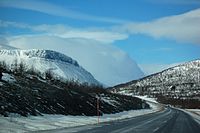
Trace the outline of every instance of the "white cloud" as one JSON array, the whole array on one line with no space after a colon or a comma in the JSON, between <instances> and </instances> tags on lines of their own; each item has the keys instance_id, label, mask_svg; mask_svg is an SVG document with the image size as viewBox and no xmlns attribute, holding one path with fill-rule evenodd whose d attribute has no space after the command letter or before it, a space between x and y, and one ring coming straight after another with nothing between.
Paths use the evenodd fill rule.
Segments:
<instances>
[{"instance_id":1,"label":"white cloud","mask_svg":"<svg viewBox=\"0 0 200 133\"><path fill-rule=\"evenodd\" d=\"M9 7L21 9L31 10L48 14L56 16L66 17L69 18L82 20L97 21L101 22L116 23L124 23L128 21L120 19L119 19L107 17L103 17L86 14L81 12L75 11L68 9L62 7L54 4L52 4L46 1L28 0L1 0L0 2L0 6L5 7Z\"/></svg>"},{"instance_id":2,"label":"white cloud","mask_svg":"<svg viewBox=\"0 0 200 133\"><path fill-rule=\"evenodd\" d=\"M7 39L3 36L0 35L0 44L5 45L9 44L8 43Z\"/></svg>"},{"instance_id":3,"label":"white cloud","mask_svg":"<svg viewBox=\"0 0 200 133\"><path fill-rule=\"evenodd\" d=\"M41 25L34 25L36 26L21 23L2 21L0 21L0 27L4 27L8 28L11 27L24 29L28 29L38 34L34 35L30 34L8 37L9 44L12 46L23 49L30 49L34 48L41 49L49 49L61 52L75 59L87 70L93 74L96 79L109 86L118 84L124 82L139 78L144 75L143 74L135 62L124 52L112 45L112 43L118 40L123 40L129 37L127 34L115 32L116 31L102 29L92 28L79 29L59 24L60 25L49 25L45 24Z\"/></svg>"},{"instance_id":4,"label":"white cloud","mask_svg":"<svg viewBox=\"0 0 200 133\"><path fill-rule=\"evenodd\" d=\"M63 53L75 59L85 68L94 75L96 79L108 85L113 85L131 80L136 79L142 76L142 73L134 61L124 52L120 50L112 45L106 45L112 43L118 40L123 40L128 38L128 34L146 34L156 38L166 38L173 39L180 42L187 42L195 44L200 44L200 28L198 28L200 21L200 9L198 9L193 11L179 15L171 16L163 18L158 19L150 22L136 23L131 23L121 26L117 26L113 29L110 28L106 29L101 29L87 28L83 29L71 27L64 25L36 25L36 26L25 24L10 22L1 21L0 24L1 27L12 27L29 29L36 32L41 35L27 35L9 38L9 43L10 45L24 49L35 48L52 49ZM173 66L173 64L141 64L140 67L144 70L146 74L151 74L160 71L169 67ZM158 48L157 50L170 50L169 48L165 48L161 49Z\"/></svg>"},{"instance_id":5,"label":"white cloud","mask_svg":"<svg viewBox=\"0 0 200 133\"><path fill-rule=\"evenodd\" d=\"M154 1L150 0L147 0L148 2L160 4L167 4L182 5L199 5L200 3L200 1L198 0L152 0Z\"/></svg>"},{"instance_id":6,"label":"white cloud","mask_svg":"<svg viewBox=\"0 0 200 133\"><path fill-rule=\"evenodd\" d=\"M8 39L10 45L20 48L25 49L35 48L40 49L50 49L58 51L63 53L75 59L87 70L92 73L95 78L101 82L105 84L110 86L125 82L142 77L144 75L143 74L140 69L134 61L123 51L112 45L108 45L91 39L75 38L62 38L57 36L41 35L30 35L28 36L22 36L12 37Z\"/></svg>"},{"instance_id":7,"label":"white cloud","mask_svg":"<svg viewBox=\"0 0 200 133\"><path fill-rule=\"evenodd\" d=\"M93 39L97 41L100 41L104 43L112 43L117 40L124 40L128 38L128 35L124 34L111 32L105 31L85 31L77 30L74 30L66 32L65 33L61 35L59 34L55 34L53 35L59 36L65 38L71 38L75 37L80 38Z\"/></svg>"},{"instance_id":8,"label":"white cloud","mask_svg":"<svg viewBox=\"0 0 200 133\"><path fill-rule=\"evenodd\" d=\"M179 15L171 16L158 19L153 21L140 23L133 23L127 24L121 27L121 29L133 34L146 34L151 36L155 38L166 38L175 40L179 42L190 43L196 44L200 44L200 36L199 38L200 32L200 28L198 28L200 23L200 9L198 9Z\"/></svg>"},{"instance_id":9,"label":"white cloud","mask_svg":"<svg viewBox=\"0 0 200 133\"><path fill-rule=\"evenodd\" d=\"M0 35L0 49L17 49L14 47L12 47L7 44L9 43L5 36Z\"/></svg>"},{"instance_id":10,"label":"white cloud","mask_svg":"<svg viewBox=\"0 0 200 133\"><path fill-rule=\"evenodd\" d=\"M112 43L118 40L124 40L128 38L128 35L129 34L116 32L108 29L107 30L103 29L95 28L76 28L68 26L62 24L50 25L46 24L36 25L30 25L22 23L13 22L0 20L0 27L4 27L8 28L11 27L24 29L28 29L34 32L39 32L48 35L56 36L64 38L79 38L90 39L102 42L103 43Z\"/></svg>"},{"instance_id":11,"label":"white cloud","mask_svg":"<svg viewBox=\"0 0 200 133\"><path fill-rule=\"evenodd\" d=\"M112 43L117 40L124 40L128 38L130 34L145 34L151 36L155 38L165 38L175 40L182 43L185 43L200 44L200 36L199 38L200 32L199 24L200 22L200 9L198 9L179 15L170 16L162 18L157 19L152 21L146 22L135 23L135 22L108 28L101 29L87 28L83 29L79 28L75 28L64 25L45 25L47 24L33 26L31 25L24 24L12 22L8 22L2 21L0 22L0 26L6 27L11 26L21 28L26 28L30 29L34 31L38 31L43 32L57 36L67 38L71 38L76 37L81 38L92 39L106 43Z\"/></svg>"},{"instance_id":12,"label":"white cloud","mask_svg":"<svg viewBox=\"0 0 200 133\"><path fill-rule=\"evenodd\" d=\"M63 25L59 24L61 25L44 25L32 26L32 28L30 29L37 31L41 31L45 32L50 35L56 36L64 38L79 38L90 39L98 41L105 43L112 43L118 40L124 40L128 38L128 34L123 33L115 32L111 30L109 32L108 28L107 30L95 28L79 28L75 28Z\"/></svg>"}]
</instances>

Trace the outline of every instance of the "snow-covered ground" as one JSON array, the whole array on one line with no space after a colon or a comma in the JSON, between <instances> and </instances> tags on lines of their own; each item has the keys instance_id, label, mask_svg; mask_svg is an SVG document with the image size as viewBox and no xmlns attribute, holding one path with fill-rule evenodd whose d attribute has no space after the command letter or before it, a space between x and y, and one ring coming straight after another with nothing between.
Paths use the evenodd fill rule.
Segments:
<instances>
[{"instance_id":1,"label":"snow-covered ground","mask_svg":"<svg viewBox=\"0 0 200 133\"><path fill-rule=\"evenodd\" d=\"M146 95L142 96L143 95L135 95L131 93L127 93L124 91L120 91L119 93L123 95L126 95L136 97L146 101L154 103L158 103L155 98L151 98Z\"/></svg>"},{"instance_id":2,"label":"snow-covered ground","mask_svg":"<svg viewBox=\"0 0 200 133\"><path fill-rule=\"evenodd\" d=\"M200 109L185 109L175 108L182 111L188 114L193 117L196 122L200 124Z\"/></svg>"},{"instance_id":3,"label":"snow-covered ground","mask_svg":"<svg viewBox=\"0 0 200 133\"><path fill-rule=\"evenodd\" d=\"M151 98L146 95L144 96L132 95L135 97L137 97L146 101L154 103L158 103L155 98Z\"/></svg>"},{"instance_id":4,"label":"snow-covered ground","mask_svg":"<svg viewBox=\"0 0 200 133\"><path fill-rule=\"evenodd\" d=\"M200 109L186 109L186 110L194 113L198 115L200 115Z\"/></svg>"},{"instance_id":5,"label":"snow-covered ground","mask_svg":"<svg viewBox=\"0 0 200 133\"><path fill-rule=\"evenodd\" d=\"M195 120L196 121L200 124L200 109L183 109L175 108L178 109L187 113L192 116ZM153 98L150 98L146 96L134 96L139 98L148 101L146 102L152 105L150 106L155 105L153 106L158 106L159 103Z\"/></svg>"},{"instance_id":6,"label":"snow-covered ground","mask_svg":"<svg viewBox=\"0 0 200 133\"><path fill-rule=\"evenodd\" d=\"M0 62L2 63L4 62L9 69L15 69L13 68L17 63L18 67L22 62L27 70L36 70L34 71L39 72L44 76L46 71L47 73L48 71L52 72L54 78L67 80L72 81L76 81L80 83L85 83L97 85L101 85L100 84L91 74L78 64L78 62L71 58L61 53L55 51L47 50L32 49L30 50L1 50L0 48Z\"/></svg>"},{"instance_id":7,"label":"snow-covered ground","mask_svg":"<svg viewBox=\"0 0 200 133\"><path fill-rule=\"evenodd\" d=\"M2 79L4 81L10 82L11 83L16 81L14 77L7 73L1 73L3 74Z\"/></svg>"},{"instance_id":8,"label":"snow-covered ground","mask_svg":"<svg viewBox=\"0 0 200 133\"><path fill-rule=\"evenodd\" d=\"M3 84L3 82L1 82L4 81L11 83L15 82L16 80L14 77L6 73L1 73L3 74L2 79L0 82L0 86L4 85Z\"/></svg>"},{"instance_id":9,"label":"snow-covered ground","mask_svg":"<svg viewBox=\"0 0 200 133\"><path fill-rule=\"evenodd\" d=\"M6 117L0 116L0 133L5 133L9 132L14 133L20 133L30 131L53 129L65 127L70 127L83 125L92 124L96 124L97 122L97 117L95 116L87 117L89 116L74 116L54 115L50 115L44 114L44 116L34 116L24 117L13 114L11 114L10 117ZM100 122L105 122L117 120L134 117L138 116L155 112L161 110L161 107L157 104L149 103L151 108L152 109L148 109L136 110L126 111L114 114L106 114L100 117Z\"/></svg>"},{"instance_id":10,"label":"snow-covered ground","mask_svg":"<svg viewBox=\"0 0 200 133\"><path fill-rule=\"evenodd\" d=\"M188 113L190 115L200 124L200 109L185 109L184 112Z\"/></svg>"}]
</instances>

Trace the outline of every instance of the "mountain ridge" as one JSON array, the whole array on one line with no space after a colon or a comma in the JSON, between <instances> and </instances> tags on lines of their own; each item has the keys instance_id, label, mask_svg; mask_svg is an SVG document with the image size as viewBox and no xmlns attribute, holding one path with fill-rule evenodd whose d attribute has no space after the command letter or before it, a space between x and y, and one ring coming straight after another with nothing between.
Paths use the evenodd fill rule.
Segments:
<instances>
[{"instance_id":1,"label":"mountain ridge","mask_svg":"<svg viewBox=\"0 0 200 133\"><path fill-rule=\"evenodd\" d=\"M140 80L144 80L152 76L154 76L161 73L172 69L177 67L181 67L182 65L196 61L199 61L200 63L200 59L194 59L196 60L189 61L175 66L162 70L162 71L151 74L137 80L133 80L129 82L123 83L109 88L115 88L116 86L116 88L121 86L129 84L134 83Z\"/></svg>"},{"instance_id":2,"label":"mountain ridge","mask_svg":"<svg viewBox=\"0 0 200 133\"><path fill-rule=\"evenodd\" d=\"M149 97L153 97L157 98L158 101L165 103L175 104L174 102L186 100L191 102L186 103L188 104L183 106L181 102L177 105L191 108L190 104L193 105L193 103L198 103L196 104L192 107L199 108L200 108L200 60L193 60L167 69L162 71L145 77L138 80L134 80L130 82L118 85L111 88L110 88L112 92L120 93L124 94L133 95L148 95Z\"/></svg>"},{"instance_id":3,"label":"mountain ridge","mask_svg":"<svg viewBox=\"0 0 200 133\"><path fill-rule=\"evenodd\" d=\"M96 116L97 114L97 99L100 105L99 108L99 115L116 113L129 110L144 109L148 109L151 107L146 102L138 98L129 96L125 96L117 94L113 94L109 92L100 86L87 86L87 84L78 84L75 82L65 82L58 80L49 80L43 79L35 75L26 74L22 75L9 72L3 73L3 77L0 81L0 115L4 116L8 116L12 113L18 114L24 116L36 115L51 114L73 115Z\"/></svg>"},{"instance_id":4,"label":"mountain ridge","mask_svg":"<svg viewBox=\"0 0 200 133\"><path fill-rule=\"evenodd\" d=\"M86 83L84 82L91 84L100 85L100 84L92 75L92 74L87 71L79 65L77 61L74 60L70 57L58 52L51 50L32 49L28 50L22 50L16 49L12 50L8 50L2 49L4 50L0 50L0 61L1 61L5 62L10 68L16 64L24 63L27 68L28 69L29 69L33 68L41 73L45 73L47 71L51 71L54 76L54 78L69 80L74 80L81 83Z\"/></svg>"}]
</instances>

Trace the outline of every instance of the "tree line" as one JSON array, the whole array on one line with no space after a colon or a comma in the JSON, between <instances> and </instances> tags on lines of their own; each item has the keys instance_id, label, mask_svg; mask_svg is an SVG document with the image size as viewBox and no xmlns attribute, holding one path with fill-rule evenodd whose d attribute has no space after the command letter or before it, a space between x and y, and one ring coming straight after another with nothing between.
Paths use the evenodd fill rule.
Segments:
<instances>
[{"instance_id":1,"label":"tree line","mask_svg":"<svg viewBox=\"0 0 200 133\"><path fill-rule=\"evenodd\" d=\"M0 61L0 80L2 75L3 77L3 72L16 75L17 76L25 76L29 74L32 75L39 77L39 78L47 80L55 84L60 84L61 86L61 83L68 87L69 88L78 88L82 89L83 88L88 91L94 88L96 88L100 93L100 90L104 87L100 85L88 84L87 82L83 83L81 83L77 80L72 79L70 80L66 80L61 77L55 77L55 75L52 69L48 69L44 72L43 73L39 71L33 66L29 66L21 60L22 61L18 61L17 59L13 61L15 62L10 64L8 64L4 61Z\"/></svg>"},{"instance_id":2,"label":"tree line","mask_svg":"<svg viewBox=\"0 0 200 133\"><path fill-rule=\"evenodd\" d=\"M26 74L35 75L43 78L48 80L52 80L54 79L54 75L52 71L49 69L47 70L43 73L42 73L34 68L34 66L29 67L31 66L29 66L21 60L22 61L18 61L16 58L13 63L9 64L8 64L4 61L0 61L0 73L2 74L3 72L12 74L20 76L24 76Z\"/></svg>"}]
</instances>

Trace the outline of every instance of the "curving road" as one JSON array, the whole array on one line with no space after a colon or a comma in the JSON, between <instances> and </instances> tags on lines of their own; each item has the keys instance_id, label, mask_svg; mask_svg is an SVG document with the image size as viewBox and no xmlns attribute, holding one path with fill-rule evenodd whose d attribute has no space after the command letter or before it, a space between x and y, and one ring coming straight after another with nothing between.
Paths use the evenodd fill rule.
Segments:
<instances>
[{"instance_id":1,"label":"curving road","mask_svg":"<svg viewBox=\"0 0 200 133\"><path fill-rule=\"evenodd\" d=\"M71 128L64 128L55 130L41 131L41 133L92 133L200 133L200 124L199 124L189 115L179 110L170 108L167 108L167 109L161 112L159 112L142 116L111 122L103 123L96 125L89 125Z\"/></svg>"}]
</instances>

